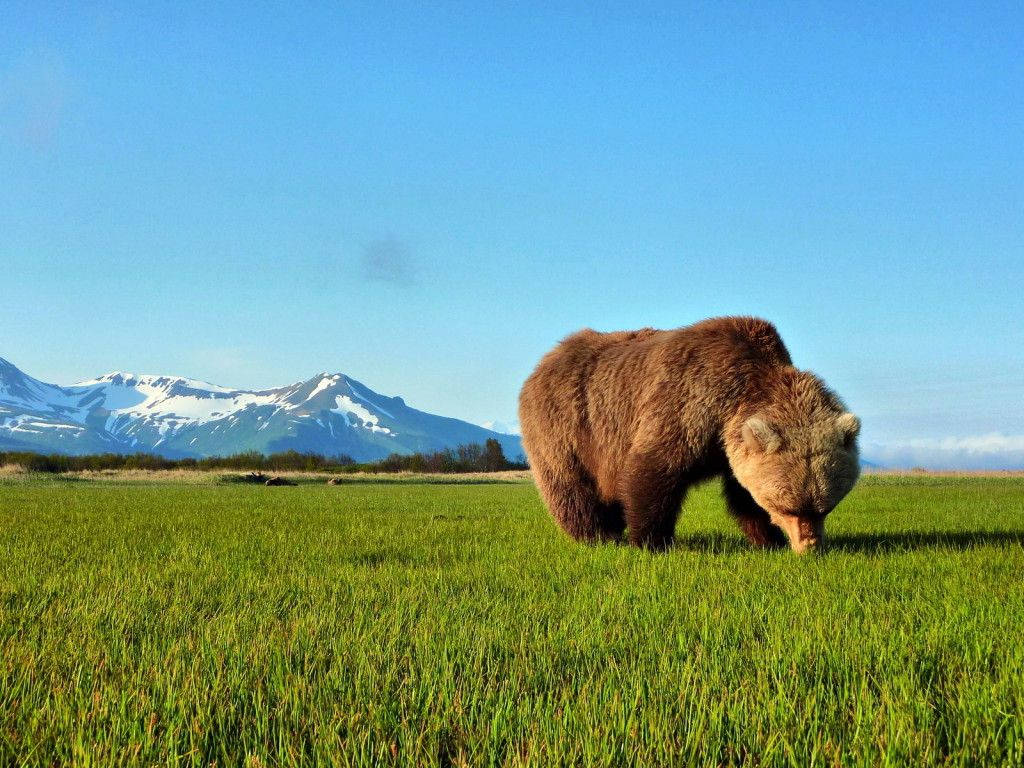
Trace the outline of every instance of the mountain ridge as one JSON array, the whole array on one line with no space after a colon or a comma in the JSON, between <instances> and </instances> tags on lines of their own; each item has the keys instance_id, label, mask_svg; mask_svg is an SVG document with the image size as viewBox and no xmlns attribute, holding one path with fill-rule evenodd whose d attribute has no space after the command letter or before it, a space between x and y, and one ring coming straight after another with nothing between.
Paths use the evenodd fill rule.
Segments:
<instances>
[{"instance_id":1,"label":"mountain ridge","mask_svg":"<svg viewBox=\"0 0 1024 768\"><path fill-rule=\"evenodd\" d=\"M430 452L496 438L509 458L518 458L523 451L518 436L500 433L457 419L432 414L409 407L401 397L381 395L347 374L325 372L283 387L261 390L228 388L182 376L112 372L67 386L46 383L30 376L0 357L0 449L80 454L102 452L148 452L175 458L234 454L246 451L269 453L287 450L333 455L346 454L359 461L375 460L392 453Z\"/></svg>"}]
</instances>

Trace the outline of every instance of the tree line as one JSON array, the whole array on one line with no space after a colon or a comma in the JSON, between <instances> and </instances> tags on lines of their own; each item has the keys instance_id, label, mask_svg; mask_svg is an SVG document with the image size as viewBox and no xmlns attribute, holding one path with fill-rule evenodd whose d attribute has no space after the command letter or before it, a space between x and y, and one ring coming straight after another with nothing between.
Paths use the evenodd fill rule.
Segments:
<instances>
[{"instance_id":1,"label":"tree line","mask_svg":"<svg viewBox=\"0 0 1024 768\"><path fill-rule=\"evenodd\" d=\"M66 472L128 469L135 470L207 470L272 471L371 472L381 473L409 471L414 472L447 473L485 472L528 469L522 456L512 462L505 457L500 442L489 438L484 445L469 444L430 453L392 454L378 461L360 462L345 454L329 456L292 450L269 454L254 451L225 456L172 459L149 453L124 454L108 453L77 456L16 451L0 452L0 465L19 465L28 471L54 473Z\"/></svg>"}]
</instances>

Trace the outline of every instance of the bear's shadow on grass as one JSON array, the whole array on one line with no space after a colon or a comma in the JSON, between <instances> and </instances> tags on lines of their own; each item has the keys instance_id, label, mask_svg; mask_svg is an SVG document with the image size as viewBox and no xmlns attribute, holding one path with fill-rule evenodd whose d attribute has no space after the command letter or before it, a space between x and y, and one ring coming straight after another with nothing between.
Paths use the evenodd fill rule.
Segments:
<instances>
[{"instance_id":1,"label":"bear's shadow on grass","mask_svg":"<svg viewBox=\"0 0 1024 768\"><path fill-rule=\"evenodd\" d=\"M1024 531L966 531L962 532L902 532L862 534L840 534L827 537L824 553L841 552L868 554L903 552L928 549L962 551L988 546L1024 545ZM724 533L704 534L697 533L677 537L674 545L675 549L714 554L726 554L752 550L742 537Z\"/></svg>"},{"instance_id":2,"label":"bear's shadow on grass","mask_svg":"<svg viewBox=\"0 0 1024 768\"><path fill-rule=\"evenodd\" d=\"M996 531L965 531L903 532L868 534L843 534L830 537L826 541L827 549L860 553L893 552L912 550L933 549L964 551L989 546L1003 546L1007 545L1024 546L1024 532L1000 530Z\"/></svg>"}]
</instances>

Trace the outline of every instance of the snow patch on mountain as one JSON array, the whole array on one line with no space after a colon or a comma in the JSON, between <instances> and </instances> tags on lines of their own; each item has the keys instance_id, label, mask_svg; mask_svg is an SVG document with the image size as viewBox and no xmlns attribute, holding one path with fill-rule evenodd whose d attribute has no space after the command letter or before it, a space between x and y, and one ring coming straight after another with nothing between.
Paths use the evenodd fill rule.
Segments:
<instances>
[{"instance_id":1,"label":"snow patch on mountain","mask_svg":"<svg viewBox=\"0 0 1024 768\"><path fill-rule=\"evenodd\" d=\"M307 401L311 400L320 393L330 388L337 383L341 376L330 376L325 373L322 378L311 392L305 399Z\"/></svg>"},{"instance_id":2,"label":"snow patch on mountain","mask_svg":"<svg viewBox=\"0 0 1024 768\"><path fill-rule=\"evenodd\" d=\"M19 432L33 434L37 434L42 430L59 430L84 431L84 427L68 424L63 424L40 420L38 417L26 416L0 417L0 430L6 429L12 432Z\"/></svg>"},{"instance_id":3,"label":"snow patch on mountain","mask_svg":"<svg viewBox=\"0 0 1024 768\"><path fill-rule=\"evenodd\" d=\"M359 392L357 387L353 386L350 381L350 388L352 395L366 403L386 416L393 419L395 418L391 413L379 405L373 402L367 397L363 395Z\"/></svg>"},{"instance_id":4,"label":"snow patch on mountain","mask_svg":"<svg viewBox=\"0 0 1024 768\"><path fill-rule=\"evenodd\" d=\"M346 423L351 426L349 415L354 415L362 422L361 426L372 431L391 435L392 431L379 425L379 418L364 407L345 395L338 395L336 399L337 407L330 410L339 414L345 419Z\"/></svg>"}]
</instances>

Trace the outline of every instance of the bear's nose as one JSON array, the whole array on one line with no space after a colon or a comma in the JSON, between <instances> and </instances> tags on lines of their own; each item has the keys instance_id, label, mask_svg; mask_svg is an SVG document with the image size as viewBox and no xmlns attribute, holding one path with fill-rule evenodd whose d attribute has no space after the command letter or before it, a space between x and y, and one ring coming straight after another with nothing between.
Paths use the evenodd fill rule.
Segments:
<instances>
[{"instance_id":1,"label":"bear's nose","mask_svg":"<svg viewBox=\"0 0 1024 768\"><path fill-rule=\"evenodd\" d=\"M799 553L818 550L822 544L824 529L823 531L824 518L813 516L800 517L798 523L798 534L796 543L799 543L799 548L794 547Z\"/></svg>"},{"instance_id":2,"label":"bear's nose","mask_svg":"<svg viewBox=\"0 0 1024 768\"><path fill-rule=\"evenodd\" d=\"M794 552L798 554L803 554L818 551L820 547L820 539L816 538L800 538L791 541L791 547Z\"/></svg>"}]
</instances>

